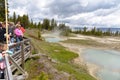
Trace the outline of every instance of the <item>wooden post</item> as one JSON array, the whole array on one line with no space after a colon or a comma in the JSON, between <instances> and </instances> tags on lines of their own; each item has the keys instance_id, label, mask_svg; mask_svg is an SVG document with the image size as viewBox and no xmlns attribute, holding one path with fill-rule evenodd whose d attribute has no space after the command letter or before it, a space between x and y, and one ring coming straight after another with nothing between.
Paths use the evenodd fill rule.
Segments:
<instances>
[{"instance_id":1,"label":"wooden post","mask_svg":"<svg viewBox=\"0 0 120 80\"><path fill-rule=\"evenodd\" d=\"M8 13L7 4L7 0L5 0L5 12L6 24L6 38L7 50L9 49L8 44Z\"/></svg>"},{"instance_id":2,"label":"wooden post","mask_svg":"<svg viewBox=\"0 0 120 80\"><path fill-rule=\"evenodd\" d=\"M6 80L13 80L13 78L12 71L10 66L8 56L10 55L6 54L5 53L5 58L6 68L5 72L6 70ZM0 80L1 80L1 79L0 78Z\"/></svg>"},{"instance_id":3,"label":"wooden post","mask_svg":"<svg viewBox=\"0 0 120 80\"><path fill-rule=\"evenodd\" d=\"M21 59L22 67L24 70L24 41L21 41Z\"/></svg>"},{"instance_id":4,"label":"wooden post","mask_svg":"<svg viewBox=\"0 0 120 80\"><path fill-rule=\"evenodd\" d=\"M32 54L32 44L31 40L29 40L30 44L29 43L30 47L30 57Z\"/></svg>"}]
</instances>

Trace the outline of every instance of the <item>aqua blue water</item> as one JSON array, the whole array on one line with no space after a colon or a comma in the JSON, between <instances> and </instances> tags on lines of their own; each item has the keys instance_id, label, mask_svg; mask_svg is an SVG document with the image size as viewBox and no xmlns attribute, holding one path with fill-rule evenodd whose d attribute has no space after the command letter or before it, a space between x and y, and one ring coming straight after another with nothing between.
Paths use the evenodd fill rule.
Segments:
<instances>
[{"instance_id":1,"label":"aqua blue water","mask_svg":"<svg viewBox=\"0 0 120 80\"><path fill-rule=\"evenodd\" d=\"M45 38L45 41L49 42L53 42L53 43L57 42L62 41L62 39L54 37L49 37Z\"/></svg>"},{"instance_id":2,"label":"aqua blue water","mask_svg":"<svg viewBox=\"0 0 120 80\"><path fill-rule=\"evenodd\" d=\"M101 69L103 70L98 71L96 75L97 76L102 80L120 80L120 72L110 70L106 69Z\"/></svg>"},{"instance_id":3,"label":"aqua blue water","mask_svg":"<svg viewBox=\"0 0 120 80\"><path fill-rule=\"evenodd\" d=\"M85 61L98 65L100 68L101 66L101 70L98 71L96 75L98 77L102 80L120 80L120 52L119 51L109 50L105 50L91 49L88 49L84 50L84 51L82 55Z\"/></svg>"}]
</instances>

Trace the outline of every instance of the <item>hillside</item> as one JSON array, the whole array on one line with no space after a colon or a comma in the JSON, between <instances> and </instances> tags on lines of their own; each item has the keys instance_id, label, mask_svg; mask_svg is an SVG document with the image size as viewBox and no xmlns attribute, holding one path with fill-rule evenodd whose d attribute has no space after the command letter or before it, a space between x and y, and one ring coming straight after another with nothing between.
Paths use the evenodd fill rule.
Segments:
<instances>
[{"instance_id":1,"label":"hillside","mask_svg":"<svg viewBox=\"0 0 120 80\"><path fill-rule=\"evenodd\" d=\"M26 30L26 32L25 36L29 38L30 39L31 39L32 44L33 48L32 52L33 52L34 57L27 61L26 64L26 69L29 74L29 76L28 80L95 80L95 78L94 78L88 74L87 68L84 64L84 67L83 65L79 66L78 65L73 63L73 59L79 56L75 53L70 51L64 47L57 43L51 43L45 42L45 41L38 38L38 30L34 29L31 30Z\"/></svg>"}]
</instances>

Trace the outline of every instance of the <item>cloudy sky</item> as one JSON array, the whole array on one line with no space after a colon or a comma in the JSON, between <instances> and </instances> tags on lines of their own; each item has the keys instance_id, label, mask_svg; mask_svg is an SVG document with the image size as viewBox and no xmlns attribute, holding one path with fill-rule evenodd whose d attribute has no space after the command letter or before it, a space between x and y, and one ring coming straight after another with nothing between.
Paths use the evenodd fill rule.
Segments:
<instances>
[{"instance_id":1,"label":"cloudy sky","mask_svg":"<svg viewBox=\"0 0 120 80\"><path fill-rule=\"evenodd\" d=\"M87 26L92 27L92 26L101 27L120 27L120 0L8 0L9 2L9 7L10 15L12 15L14 11L15 12L20 15L27 14L35 21L38 21L44 19L42 18L47 18L51 19L53 18L60 22L63 22L73 27L83 26Z\"/></svg>"}]
</instances>

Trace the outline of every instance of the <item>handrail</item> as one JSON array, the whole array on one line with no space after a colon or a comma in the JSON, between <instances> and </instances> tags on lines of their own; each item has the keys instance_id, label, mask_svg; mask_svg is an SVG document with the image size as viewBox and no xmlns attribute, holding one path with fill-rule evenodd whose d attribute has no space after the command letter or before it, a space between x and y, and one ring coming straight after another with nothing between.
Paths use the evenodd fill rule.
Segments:
<instances>
[{"instance_id":1,"label":"handrail","mask_svg":"<svg viewBox=\"0 0 120 80\"><path fill-rule=\"evenodd\" d=\"M8 56L10 55L5 54L5 58L6 68L5 72L6 70L6 80L13 80L12 71L9 63Z\"/></svg>"},{"instance_id":2,"label":"handrail","mask_svg":"<svg viewBox=\"0 0 120 80\"><path fill-rule=\"evenodd\" d=\"M5 54L5 62L6 66L5 73L5 80L14 80L14 78L12 74L12 71L16 69L17 69L21 72L24 79L27 78L28 75L27 72L25 72L23 68L24 68L24 62L29 56L31 51L31 47L30 44L31 46L30 41L29 39L24 39L23 41L19 42L14 45L8 46L11 48L9 49L14 48L19 45L21 46L21 49L19 51L15 51L15 53L14 54L10 56L7 54ZM9 59L12 63L12 65L9 64ZM21 63L22 65L22 67L20 67L20 65ZM18 60L19 61L20 64L18 64ZM13 66L14 68L15 69L12 68ZM30 43L25 43L28 42ZM30 51L25 51L28 50ZM16 80L18 80L17 78ZM17 58L18 56L18 59Z\"/></svg>"},{"instance_id":3,"label":"handrail","mask_svg":"<svg viewBox=\"0 0 120 80\"><path fill-rule=\"evenodd\" d=\"M17 67L18 70L22 72L22 74L25 74L25 72L14 60L10 55L9 58L13 64Z\"/></svg>"}]
</instances>

